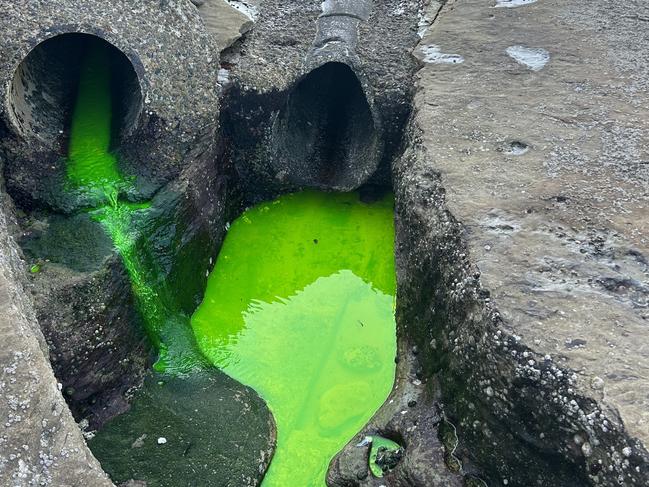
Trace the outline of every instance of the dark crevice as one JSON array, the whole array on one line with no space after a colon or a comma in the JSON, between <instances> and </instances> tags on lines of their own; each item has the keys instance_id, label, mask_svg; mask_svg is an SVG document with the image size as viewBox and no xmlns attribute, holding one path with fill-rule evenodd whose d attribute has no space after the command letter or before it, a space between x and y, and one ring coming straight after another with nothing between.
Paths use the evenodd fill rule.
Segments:
<instances>
[{"instance_id":1,"label":"dark crevice","mask_svg":"<svg viewBox=\"0 0 649 487\"><path fill-rule=\"evenodd\" d=\"M354 188L376 169L379 158L380 139L372 113L361 84L351 68L341 63L328 63L310 72L301 80L290 94L287 103L280 113L274 129L274 144L279 164L285 166L290 179L296 184L332 188Z\"/></svg>"},{"instance_id":2,"label":"dark crevice","mask_svg":"<svg viewBox=\"0 0 649 487\"><path fill-rule=\"evenodd\" d=\"M16 71L11 84L8 100L10 117L18 134L27 139L37 139L64 154L68 127L75 101L81 63L88 48L95 43L108 46L113 77L112 89L113 99L117 101L114 111L114 132L118 137L134 130L142 108L142 98L138 77L132 64L125 54L106 41L94 35L75 33L68 33L51 38L37 45L20 64Z\"/></svg>"}]
</instances>

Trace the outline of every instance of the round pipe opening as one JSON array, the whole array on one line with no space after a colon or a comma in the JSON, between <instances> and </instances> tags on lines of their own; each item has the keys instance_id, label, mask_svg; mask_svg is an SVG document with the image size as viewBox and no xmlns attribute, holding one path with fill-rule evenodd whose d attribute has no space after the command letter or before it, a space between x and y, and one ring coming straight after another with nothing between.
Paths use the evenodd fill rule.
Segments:
<instances>
[{"instance_id":1,"label":"round pipe opening","mask_svg":"<svg viewBox=\"0 0 649 487\"><path fill-rule=\"evenodd\" d=\"M119 139L131 133L136 127L142 108L142 96L139 79L132 63L122 51L103 39L93 35L78 33L68 33L53 37L38 44L23 60L16 70L8 92L7 101L9 117L17 133L26 139L37 139L56 150L63 150L67 138L71 117L76 97L81 64L87 49L93 44L100 44L109 51L109 56L114 104L113 113L114 136Z\"/></svg>"},{"instance_id":2,"label":"round pipe opening","mask_svg":"<svg viewBox=\"0 0 649 487\"><path fill-rule=\"evenodd\" d=\"M292 91L285 106L280 113L274 128L276 171L283 172L295 184L326 189L351 190L360 186L376 171L381 155L381 140L373 114L358 77L347 64L336 62L329 62L308 73Z\"/></svg>"}]
</instances>

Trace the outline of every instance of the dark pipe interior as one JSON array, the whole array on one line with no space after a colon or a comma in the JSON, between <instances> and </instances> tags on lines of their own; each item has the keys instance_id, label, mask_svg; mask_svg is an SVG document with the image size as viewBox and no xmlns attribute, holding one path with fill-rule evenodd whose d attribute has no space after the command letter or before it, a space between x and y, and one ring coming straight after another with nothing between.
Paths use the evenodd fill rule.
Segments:
<instances>
[{"instance_id":1,"label":"dark pipe interior","mask_svg":"<svg viewBox=\"0 0 649 487\"><path fill-rule=\"evenodd\" d=\"M377 167L380 154L380 141L370 107L357 77L347 64L331 62L315 69L302 79L291 93L286 105L280 114L275 127L274 141L279 169L285 171L293 183L309 186L340 189L352 189L360 185Z\"/></svg>"},{"instance_id":2,"label":"dark pipe interior","mask_svg":"<svg viewBox=\"0 0 649 487\"><path fill-rule=\"evenodd\" d=\"M138 77L130 61L120 50L97 36L77 33L68 33L51 38L37 45L19 65L12 81L8 101L11 116L20 135L26 138L37 138L58 150L63 150L76 95L80 66L85 51L91 43L101 43L109 46L115 105L113 116L115 127L114 133L118 136L131 132L135 126L142 107L142 97Z\"/></svg>"}]
</instances>

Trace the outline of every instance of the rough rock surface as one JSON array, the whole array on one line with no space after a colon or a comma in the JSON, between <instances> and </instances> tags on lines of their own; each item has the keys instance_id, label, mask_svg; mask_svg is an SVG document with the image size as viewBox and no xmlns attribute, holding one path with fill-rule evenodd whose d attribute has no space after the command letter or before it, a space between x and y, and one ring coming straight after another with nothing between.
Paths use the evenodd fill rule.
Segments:
<instances>
[{"instance_id":1,"label":"rough rock surface","mask_svg":"<svg viewBox=\"0 0 649 487\"><path fill-rule=\"evenodd\" d=\"M195 486L252 487L259 485L260 477L268 468L275 446L275 425L271 416L264 413L267 406L251 388L241 388L239 383L216 369L205 369L184 377L170 377L154 373L144 381L144 385L137 393L128 412L110 421L100 433L89 441L89 446L116 483L132 480L144 481L147 487Z\"/></svg>"},{"instance_id":2,"label":"rough rock surface","mask_svg":"<svg viewBox=\"0 0 649 487\"><path fill-rule=\"evenodd\" d=\"M29 485L64 486L90 485L100 487L108 487L112 485L86 446L80 430L74 420L62 396L48 359L48 349L33 312L32 303L24 289L24 269L16 242L9 236L15 224L8 216L12 206L4 194L0 202L0 344L0 461L0 484L9 487L20 487Z\"/></svg>"},{"instance_id":3,"label":"rough rock surface","mask_svg":"<svg viewBox=\"0 0 649 487\"><path fill-rule=\"evenodd\" d=\"M249 16L232 6L224 0L205 0L198 2L194 2L197 6L200 14L205 24L206 29L214 37L219 50L225 49L231 46L252 28L254 22Z\"/></svg>"},{"instance_id":4,"label":"rough rock surface","mask_svg":"<svg viewBox=\"0 0 649 487\"><path fill-rule=\"evenodd\" d=\"M495 1L461 0L448 2L414 54L424 62L418 78L409 150L394 167L397 213L399 288L398 319L418 342L427 371L439 375L446 412L456 424L461 441L457 454L478 462L489 485L645 485L649 483L647 447L649 441L649 351L646 338L649 322L649 165L649 111L647 4L638 0L623 3L546 0L498 8Z\"/></svg>"}]
</instances>

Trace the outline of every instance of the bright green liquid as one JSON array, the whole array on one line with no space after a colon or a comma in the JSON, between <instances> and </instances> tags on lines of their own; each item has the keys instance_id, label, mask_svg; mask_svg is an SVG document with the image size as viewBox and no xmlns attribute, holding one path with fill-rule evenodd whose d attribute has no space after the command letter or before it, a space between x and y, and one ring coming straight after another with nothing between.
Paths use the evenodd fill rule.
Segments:
<instances>
[{"instance_id":1,"label":"bright green liquid","mask_svg":"<svg viewBox=\"0 0 649 487\"><path fill-rule=\"evenodd\" d=\"M153 342L160 352L160 359L156 367L159 371L175 374L190 372L205 365L205 360L197 349L188 323L189 319L178 312L172 291L160 282L158 270L149 257L146 246L138 245L139 230L136 220L139 212L150 207L148 203L135 204L122 201L119 197L120 191L127 189L133 182L120 174L116 157L110 152L112 120L111 76L108 47L98 43L89 43L81 70L77 97L71 125L67 169L67 179L72 191L89 196L93 206L92 215L104 228L119 252L130 279L134 295L148 333Z\"/></svg>"},{"instance_id":2,"label":"bright green liquid","mask_svg":"<svg viewBox=\"0 0 649 487\"><path fill-rule=\"evenodd\" d=\"M230 228L214 270L209 279L204 301L191 320L201 350L214 363L236 379L254 388L266 400L276 419L278 430L277 451L264 482L264 487L323 487L327 468L332 457L357 433L384 401L393 386L396 348L394 313L395 277L393 254L392 202L390 198L370 205L359 202L357 194L331 194L307 192L285 196L273 202L260 205L244 213Z\"/></svg>"},{"instance_id":3,"label":"bright green liquid","mask_svg":"<svg viewBox=\"0 0 649 487\"><path fill-rule=\"evenodd\" d=\"M68 179L77 187L94 188L108 190L116 187L122 179L118 171L116 158L109 151L111 143L112 103L110 92L110 74L109 55L107 49L94 48L86 58L81 75L73 119L70 130L67 171Z\"/></svg>"},{"instance_id":4,"label":"bright green liquid","mask_svg":"<svg viewBox=\"0 0 649 487\"><path fill-rule=\"evenodd\" d=\"M146 247L138 243L137 215L149 205L127 203L119 199L119 192L133 183L121 176L115 156L110 153L112 104L107 50L91 44L81 74L78 97L73 116L67 175L72 190L92 195L93 214L113 240L131 280L134 295L148 332L161 354L155 369L168 374L187 374L208 366L203 356L236 379L256 389L273 410L278 428L278 448L264 483L264 487L323 487L329 460L356 434L384 401L393 385L396 348L394 313L395 277L393 254L393 205L391 197L370 205L359 202L357 194L330 194L311 192L289 195L249 210L233 223L208 283L204 301L191 320L178 311L173 290L164 285Z\"/></svg>"}]
</instances>

